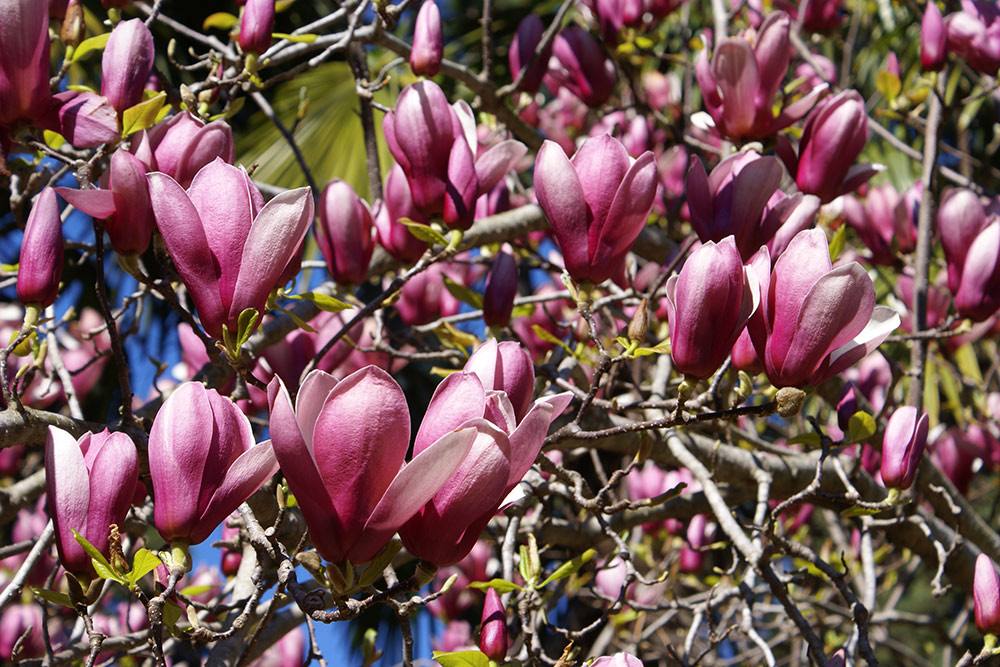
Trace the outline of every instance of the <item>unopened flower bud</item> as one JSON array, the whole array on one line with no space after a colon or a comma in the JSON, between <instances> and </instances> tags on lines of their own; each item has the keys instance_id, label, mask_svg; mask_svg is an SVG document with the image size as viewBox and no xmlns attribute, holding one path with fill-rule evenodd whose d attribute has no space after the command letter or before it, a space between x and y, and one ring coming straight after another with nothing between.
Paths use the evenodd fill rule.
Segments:
<instances>
[{"instance_id":1,"label":"unopened flower bud","mask_svg":"<svg viewBox=\"0 0 1000 667\"><path fill-rule=\"evenodd\" d=\"M506 655L508 642L505 611L499 596L495 589L489 588L486 594L486 600L483 611L481 632L479 645L481 650L489 659L498 663L503 661Z\"/></svg>"},{"instance_id":2,"label":"unopened flower bud","mask_svg":"<svg viewBox=\"0 0 1000 667\"><path fill-rule=\"evenodd\" d=\"M79 0L71 0L67 6L60 33L61 41L68 47L76 47L83 41L86 31L83 8Z\"/></svg>"},{"instance_id":3,"label":"unopened flower bud","mask_svg":"<svg viewBox=\"0 0 1000 667\"><path fill-rule=\"evenodd\" d=\"M643 341L648 330L648 300L643 298L629 324L627 332L628 338L631 342L640 343Z\"/></svg>"},{"instance_id":4,"label":"unopened flower bud","mask_svg":"<svg viewBox=\"0 0 1000 667\"><path fill-rule=\"evenodd\" d=\"M947 55L947 30L941 12L933 0L927 3L921 25L921 62L924 69L936 71L942 69L946 61Z\"/></svg>"},{"instance_id":5,"label":"unopened flower bud","mask_svg":"<svg viewBox=\"0 0 1000 667\"><path fill-rule=\"evenodd\" d=\"M259 54L264 52L271 44L275 13L275 0L248 0L243 11L240 24L240 30L238 40L240 47L244 53L250 53Z\"/></svg>"},{"instance_id":6,"label":"unopened flower bud","mask_svg":"<svg viewBox=\"0 0 1000 667\"><path fill-rule=\"evenodd\" d=\"M920 415L914 406L904 406L896 410L889 419L884 436L882 452L881 471L883 482L886 487L904 490L911 486L926 445L928 426L928 418L926 414Z\"/></svg>"},{"instance_id":7,"label":"unopened flower bud","mask_svg":"<svg viewBox=\"0 0 1000 667\"><path fill-rule=\"evenodd\" d=\"M432 0L424 0L417 15L411 52L409 61L414 74L431 77L440 71L443 55L443 34L440 13L436 3Z\"/></svg>"},{"instance_id":8,"label":"unopened flower bud","mask_svg":"<svg viewBox=\"0 0 1000 667\"><path fill-rule=\"evenodd\" d=\"M517 291L517 265L510 244L504 244L500 251L496 256L486 278L486 284L483 305L483 317L487 325L504 327L509 324Z\"/></svg>"},{"instance_id":9,"label":"unopened flower bud","mask_svg":"<svg viewBox=\"0 0 1000 667\"><path fill-rule=\"evenodd\" d=\"M800 389L792 387L783 387L776 393L777 412L780 416L787 419L795 416L800 412L805 400L805 392Z\"/></svg>"},{"instance_id":10,"label":"unopened flower bud","mask_svg":"<svg viewBox=\"0 0 1000 667\"><path fill-rule=\"evenodd\" d=\"M20 301L25 304L34 304L43 309L55 302L61 277L64 251L61 219L55 191L51 188L44 188L32 208L27 221L21 247L17 283L17 293Z\"/></svg>"},{"instance_id":11,"label":"unopened flower bud","mask_svg":"<svg viewBox=\"0 0 1000 667\"><path fill-rule=\"evenodd\" d=\"M995 635L1000 634L1000 578L989 556L981 552L976 560L973 587L975 618L977 628L983 635L990 634Z\"/></svg>"}]
</instances>

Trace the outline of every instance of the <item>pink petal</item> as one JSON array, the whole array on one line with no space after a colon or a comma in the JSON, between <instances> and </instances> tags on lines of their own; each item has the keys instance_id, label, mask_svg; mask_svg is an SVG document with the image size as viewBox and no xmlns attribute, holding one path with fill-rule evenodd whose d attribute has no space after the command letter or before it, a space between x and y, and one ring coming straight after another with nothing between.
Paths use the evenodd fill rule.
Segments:
<instances>
[{"instance_id":1,"label":"pink petal","mask_svg":"<svg viewBox=\"0 0 1000 667\"><path fill-rule=\"evenodd\" d=\"M566 268L573 274L584 274L589 272L588 232L589 218L583 188L572 164L558 144L547 140L537 154L535 169L535 192L539 203L547 217L563 256Z\"/></svg>"},{"instance_id":2,"label":"pink petal","mask_svg":"<svg viewBox=\"0 0 1000 667\"><path fill-rule=\"evenodd\" d=\"M414 444L414 453L419 454L445 434L456 429L469 420L484 416L485 394L482 382L477 375L467 372L458 372L450 375L438 385L431 399L419 428Z\"/></svg>"},{"instance_id":3,"label":"pink petal","mask_svg":"<svg viewBox=\"0 0 1000 667\"><path fill-rule=\"evenodd\" d=\"M110 190L95 189L85 190L63 187L55 187L56 192L73 207L94 218L104 220L115 213L115 208L113 196Z\"/></svg>"}]
</instances>

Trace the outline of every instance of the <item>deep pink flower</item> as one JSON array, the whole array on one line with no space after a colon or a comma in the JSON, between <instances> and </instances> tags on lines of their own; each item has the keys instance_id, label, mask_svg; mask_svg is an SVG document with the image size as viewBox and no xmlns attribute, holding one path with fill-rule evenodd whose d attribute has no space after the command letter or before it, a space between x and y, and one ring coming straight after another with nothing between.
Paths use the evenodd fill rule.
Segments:
<instances>
[{"instance_id":1,"label":"deep pink flower","mask_svg":"<svg viewBox=\"0 0 1000 667\"><path fill-rule=\"evenodd\" d=\"M980 553L976 561L974 574L973 589L975 620L977 628L982 634L1000 634L1000 579L989 556L984 553Z\"/></svg>"},{"instance_id":2,"label":"deep pink flower","mask_svg":"<svg viewBox=\"0 0 1000 667\"><path fill-rule=\"evenodd\" d=\"M666 298L671 344L671 356L678 371L695 379L705 379L711 376L725 360L750 317L759 304L759 282L744 266L731 235L717 244L711 241L704 244L686 260L679 274L672 276L666 283Z\"/></svg>"},{"instance_id":3,"label":"deep pink flower","mask_svg":"<svg viewBox=\"0 0 1000 667\"><path fill-rule=\"evenodd\" d=\"M370 365L339 381L321 371L313 371L305 380L293 405L281 379L276 377L268 386L272 442L283 472L301 508L317 552L328 561L362 563L369 561L382 550L396 531L440 488L464 458L476 433L476 426L446 432L415 452L412 462L402 465L409 445L410 425L406 399L397 383L383 370Z\"/></svg>"},{"instance_id":4,"label":"deep pink flower","mask_svg":"<svg viewBox=\"0 0 1000 667\"><path fill-rule=\"evenodd\" d=\"M947 57L947 30L940 10L935 1L926 3L924 14L921 23L921 62L924 69L931 70L939 70L943 68Z\"/></svg>"},{"instance_id":5,"label":"deep pink flower","mask_svg":"<svg viewBox=\"0 0 1000 667\"><path fill-rule=\"evenodd\" d=\"M241 504L247 500L278 468L270 441L255 444L249 420L230 399L197 382L188 382L176 389L164 403L154 420L149 438L149 466L154 498L154 519L157 530L168 543L181 542L192 545L201 543Z\"/></svg>"},{"instance_id":6,"label":"deep pink flower","mask_svg":"<svg viewBox=\"0 0 1000 667\"><path fill-rule=\"evenodd\" d=\"M206 332L222 341L224 324L235 335L240 312L253 307L263 314L266 299L296 254L313 218L313 200L307 187L281 193L265 205L260 192L243 169L229 165L218 158L198 173L187 192L166 173L153 173L148 176L150 197L157 224L179 274L190 292Z\"/></svg>"},{"instance_id":7,"label":"deep pink flower","mask_svg":"<svg viewBox=\"0 0 1000 667\"><path fill-rule=\"evenodd\" d=\"M554 59L549 61L550 68L546 76L548 86L552 91L564 87L590 107L597 107L607 102L613 92L616 81L614 66L605 55L597 41L583 28L574 23L561 30L554 40L552 48ZM553 62L558 64L557 68L551 69Z\"/></svg>"},{"instance_id":8,"label":"deep pink flower","mask_svg":"<svg viewBox=\"0 0 1000 667\"><path fill-rule=\"evenodd\" d=\"M49 55L48 8L47 3L41 0L0 0L0 125L9 125L19 120L36 120L46 111L50 104L49 71Z\"/></svg>"},{"instance_id":9,"label":"deep pink flower","mask_svg":"<svg viewBox=\"0 0 1000 667\"><path fill-rule=\"evenodd\" d=\"M784 12L776 12L769 15L758 31L745 37L724 38L716 47L710 63L707 49L702 50L697 59L695 71L702 93L705 106L721 135L733 139L768 137L803 117L825 90L825 86L815 88L806 95L785 107L776 117L773 110L774 100L789 65L790 49L789 33L790 17Z\"/></svg>"},{"instance_id":10,"label":"deep pink flower","mask_svg":"<svg viewBox=\"0 0 1000 667\"><path fill-rule=\"evenodd\" d=\"M142 93L153 66L155 55L153 37L143 21L137 18L118 23L110 35L102 57L101 92L120 115L127 109L139 103L142 98Z\"/></svg>"},{"instance_id":11,"label":"deep pink flower","mask_svg":"<svg viewBox=\"0 0 1000 667\"><path fill-rule=\"evenodd\" d=\"M413 42L409 60L412 72L419 76L431 77L437 74L441 67L443 55L444 41L440 13L435 0L424 0L418 13L415 24Z\"/></svg>"},{"instance_id":12,"label":"deep pink flower","mask_svg":"<svg viewBox=\"0 0 1000 667\"><path fill-rule=\"evenodd\" d=\"M948 286L954 297L955 306L960 315L978 322L986 320L1000 308L1000 216L995 213L992 206L988 216L977 195L968 189L953 189L945 193L937 213L937 224L948 267Z\"/></svg>"},{"instance_id":13,"label":"deep pink flower","mask_svg":"<svg viewBox=\"0 0 1000 667\"><path fill-rule=\"evenodd\" d=\"M189 187L195 175L203 168L219 157L228 164L234 161L234 146L231 128L222 119L206 123L187 112L182 112L162 121L149 130L138 133L132 142L131 150L146 166L148 172L159 171L167 174L185 188Z\"/></svg>"},{"instance_id":14,"label":"deep pink flower","mask_svg":"<svg viewBox=\"0 0 1000 667\"><path fill-rule=\"evenodd\" d=\"M570 161L558 144L547 140L538 153L535 169L535 192L563 255L566 270L578 282L587 281L598 284L622 271L626 255L646 223L654 201L657 185L656 164L650 151L633 160L620 141L607 135L587 139Z\"/></svg>"},{"instance_id":15,"label":"deep pink flower","mask_svg":"<svg viewBox=\"0 0 1000 667\"><path fill-rule=\"evenodd\" d=\"M770 381L777 387L816 385L856 363L879 345L900 323L899 316L888 307L875 305L875 293L871 279L856 261L833 269L825 234L821 229L811 229L797 234L769 273L770 257L764 248L749 262L761 283L761 304L749 323L751 339Z\"/></svg>"},{"instance_id":16,"label":"deep pink flower","mask_svg":"<svg viewBox=\"0 0 1000 667\"><path fill-rule=\"evenodd\" d=\"M486 600L483 608L479 646L481 651L492 661L503 662L508 648L508 640L505 609L495 588L488 588L486 594Z\"/></svg>"},{"instance_id":17,"label":"deep pink flower","mask_svg":"<svg viewBox=\"0 0 1000 667\"><path fill-rule=\"evenodd\" d=\"M928 415L919 413L914 406L902 406L894 411L887 424L883 440L881 466L881 476L886 487L893 487L904 490L911 486L926 445L928 426Z\"/></svg>"},{"instance_id":18,"label":"deep pink flower","mask_svg":"<svg viewBox=\"0 0 1000 667\"><path fill-rule=\"evenodd\" d=\"M55 191L47 187L40 194L33 205L26 224L20 251L16 291L19 299L23 304L44 308L54 303L61 278L64 253L61 217Z\"/></svg>"},{"instance_id":19,"label":"deep pink flower","mask_svg":"<svg viewBox=\"0 0 1000 667\"><path fill-rule=\"evenodd\" d=\"M843 211L848 223L856 231L872 254L871 261L875 264L892 265L896 260L896 248L901 252L911 252L915 246L916 232L915 221L910 217L904 200L891 184L885 183L877 187L869 188L863 205L854 196L846 196L843 200Z\"/></svg>"},{"instance_id":20,"label":"deep pink flower","mask_svg":"<svg viewBox=\"0 0 1000 667\"><path fill-rule=\"evenodd\" d=\"M104 431L97 434L87 433L77 439L65 431L50 425L45 448L46 488L49 515L53 518L60 561L67 570L74 573L93 574L91 558L73 537L73 529L85 538L101 553L108 557L110 524L122 525L138 482L138 456L134 443L125 433Z\"/></svg>"},{"instance_id":21,"label":"deep pink flower","mask_svg":"<svg viewBox=\"0 0 1000 667\"><path fill-rule=\"evenodd\" d=\"M271 44L275 17L275 0L247 0L241 16L238 40L241 50L245 53L261 54L265 52Z\"/></svg>"},{"instance_id":22,"label":"deep pink flower","mask_svg":"<svg viewBox=\"0 0 1000 667\"><path fill-rule=\"evenodd\" d=\"M337 283L358 285L366 280L368 272L368 265L374 250L373 223L372 215L367 203L360 199L349 183L339 179L334 179L328 183L321 194L319 206L319 223L316 228L316 238L331 275Z\"/></svg>"},{"instance_id":23,"label":"deep pink flower","mask_svg":"<svg viewBox=\"0 0 1000 667\"><path fill-rule=\"evenodd\" d=\"M495 257L486 278L485 292L483 299L483 318L488 326L506 326L510 321L515 298L517 294L517 263L513 254L513 250L509 244L504 244Z\"/></svg>"},{"instance_id":24,"label":"deep pink flower","mask_svg":"<svg viewBox=\"0 0 1000 667\"><path fill-rule=\"evenodd\" d=\"M522 69L532 57L540 43L545 29L543 21L537 14L529 13L520 22L507 54L512 78L516 79ZM537 55L530 69L522 81L521 90L530 93L537 92L541 85L552 51L551 42L545 50Z\"/></svg>"}]
</instances>

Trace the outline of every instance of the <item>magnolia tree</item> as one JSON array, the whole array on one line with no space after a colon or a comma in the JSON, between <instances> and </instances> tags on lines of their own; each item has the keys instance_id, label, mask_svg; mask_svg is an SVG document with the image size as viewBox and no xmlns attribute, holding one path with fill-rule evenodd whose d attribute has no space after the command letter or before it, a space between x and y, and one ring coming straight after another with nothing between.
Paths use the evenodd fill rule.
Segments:
<instances>
[{"instance_id":1,"label":"magnolia tree","mask_svg":"<svg viewBox=\"0 0 1000 667\"><path fill-rule=\"evenodd\" d=\"M996 166L1000 9L991 2L581 0L473 3L397 0L163 1L0 0L0 156L3 350L0 354L0 661L27 664L417 664L466 665L981 664L1000 654L1000 537L996 527L1000 460L1000 204Z\"/></svg>"}]
</instances>

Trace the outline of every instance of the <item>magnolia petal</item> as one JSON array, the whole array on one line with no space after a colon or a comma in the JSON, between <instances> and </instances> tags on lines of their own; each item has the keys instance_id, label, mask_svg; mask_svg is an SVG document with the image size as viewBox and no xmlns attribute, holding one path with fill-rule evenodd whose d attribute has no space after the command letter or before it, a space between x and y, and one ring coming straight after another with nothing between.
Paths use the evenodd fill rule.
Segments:
<instances>
[{"instance_id":1,"label":"magnolia petal","mask_svg":"<svg viewBox=\"0 0 1000 667\"><path fill-rule=\"evenodd\" d=\"M76 188L56 187L55 191L66 201L75 208L94 218L104 220L115 213L114 199L111 190L99 189L81 190Z\"/></svg>"},{"instance_id":2,"label":"magnolia petal","mask_svg":"<svg viewBox=\"0 0 1000 667\"><path fill-rule=\"evenodd\" d=\"M535 192L539 203L545 213L563 256L565 267L572 275L584 275L589 272L588 215L584 191L573 165L567 157L561 146L547 139L537 154L535 169Z\"/></svg>"},{"instance_id":3,"label":"magnolia petal","mask_svg":"<svg viewBox=\"0 0 1000 667\"><path fill-rule=\"evenodd\" d=\"M48 427L45 451L46 489L49 513L53 520L57 538L56 542L64 565L75 571L79 568L88 570L89 559L75 540L71 531L85 532L90 499L90 485L88 471L81 448L72 434L53 426Z\"/></svg>"},{"instance_id":4,"label":"magnolia petal","mask_svg":"<svg viewBox=\"0 0 1000 667\"><path fill-rule=\"evenodd\" d=\"M648 151L637 158L625 175L621 182L605 218L601 219L601 227L594 243L594 233L591 234L592 244L590 249L591 265L595 267L617 266L621 261L645 226L656 194L656 164L652 153Z\"/></svg>"},{"instance_id":5,"label":"magnolia petal","mask_svg":"<svg viewBox=\"0 0 1000 667\"><path fill-rule=\"evenodd\" d=\"M450 375L438 385L429 403L414 442L414 453L419 454L448 432L454 430L470 419L481 418L484 412L485 392L482 381L475 373L459 372Z\"/></svg>"},{"instance_id":6,"label":"magnolia petal","mask_svg":"<svg viewBox=\"0 0 1000 667\"><path fill-rule=\"evenodd\" d=\"M478 196L489 192L526 154L528 149L523 143L513 139L503 141L493 146L475 160L475 168L478 181Z\"/></svg>"},{"instance_id":7,"label":"magnolia petal","mask_svg":"<svg viewBox=\"0 0 1000 667\"><path fill-rule=\"evenodd\" d=\"M833 351L830 356L829 363L829 368L819 380L820 382L839 373L862 359L877 348L888 336L900 326L901 321L898 313L886 306L876 306L868 323L862 331L849 343Z\"/></svg>"},{"instance_id":8,"label":"magnolia petal","mask_svg":"<svg viewBox=\"0 0 1000 667\"><path fill-rule=\"evenodd\" d=\"M724 105L724 124L727 134L736 137L746 136L752 131L756 114L755 99L760 87L760 71L752 48L746 40L738 38L727 38L720 42L712 59L712 71Z\"/></svg>"}]
</instances>

